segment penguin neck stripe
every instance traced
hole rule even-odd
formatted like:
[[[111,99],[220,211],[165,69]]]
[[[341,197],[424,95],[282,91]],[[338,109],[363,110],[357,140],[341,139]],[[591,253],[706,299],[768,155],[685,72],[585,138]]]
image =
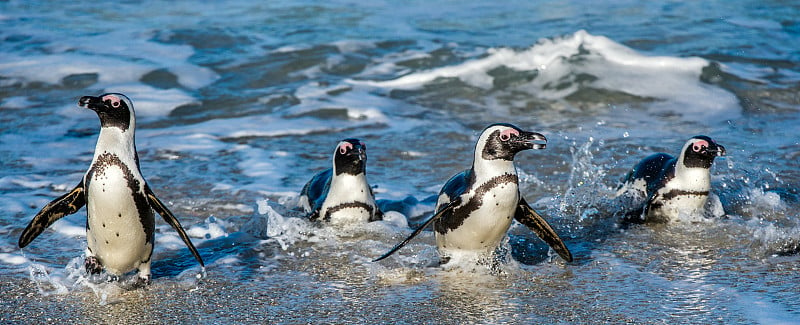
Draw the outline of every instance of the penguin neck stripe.
[[[681,196],[707,196],[709,195],[709,191],[697,191],[677,190],[672,190],[661,196],[665,200],[670,200],[676,197]]]
[[[343,203],[332,207],[327,210],[323,218],[323,220],[329,221],[333,213],[335,213],[343,209],[350,208],[361,208],[365,210],[372,216],[373,212],[373,207],[363,202],[349,202],[347,203]]]

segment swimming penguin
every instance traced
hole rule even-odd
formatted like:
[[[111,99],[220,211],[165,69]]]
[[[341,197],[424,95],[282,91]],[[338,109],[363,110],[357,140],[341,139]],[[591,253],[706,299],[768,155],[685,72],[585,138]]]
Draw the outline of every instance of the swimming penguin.
[[[368,222],[382,220],[383,214],[376,204],[373,192],[367,181],[366,174],[366,145],[358,139],[346,139],[339,142],[333,154],[333,167],[318,173],[303,187],[298,204],[307,213],[307,217],[312,220],[321,220],[336,223],[361,222]]]
[[[162,216],[177,232],[200,265],[204,266],[202,259],[177,219],[155,195],[141,174],[134,140],[135,114],[132,102],[124,94],[108,93],[97,97],[85,96],[80,99],[78,105],[96,111],[101,123],[101,128],[91,165],[81,181],[74,189],[46,205],[31,221],[19,238],[19,248],[24,248],[49,226],[62,217],[77,212],[82,206],[87,205],[87,221],[86,228],[87,244],[85,266],[87,273],[98,274],[104,269],[112,275],[118,276],[138,268],[138,279],[146,284],[151,280],[151,256],[153,251],[155,223],[153,209]]]
[[[622,185],[615,196],[629,200],[636,209],[625,217],[625,221],[638,223],[645,222],[667,222],[681,214],[689,214],[702,212],[708,202],[711,188],[710,181],[710,168],[715,158],[726,154],[725,148],[707,136],[699,135],[688,140],[684,145],[678,158],[664,153],[653,154],[640,161],[625,177]]]
[[[572,261],[572,255],[561,239],[543,217],[533,209],[519,193],[517,173],[513,161],[515,155],[521,151],[531,149],[545,149],[547,140],[542,134],[524,131],[510,124],[499,123],[488,126],[480,136],[475,147],[472,168],[457,174],[448,180],[441,190],[435,209],[434,215],[418,228],[407,238],[385,254],[373,261],[379,261],[389,256],[401,248],[431,223],[433,224],[441,264],[446,264],[452,256],[460,252],[477,253],[488,257],[498,248],[512,223],[512,218],[528,227],[549,245],[566,261]]]

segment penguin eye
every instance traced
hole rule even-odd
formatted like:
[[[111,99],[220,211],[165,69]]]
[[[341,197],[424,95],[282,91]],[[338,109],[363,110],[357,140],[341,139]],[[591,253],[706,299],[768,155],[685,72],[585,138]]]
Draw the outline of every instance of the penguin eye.
[[[345,146],[340,146],[342,147],[339,147],[339,153],[342,154],[346,154],[347,152],[347,148],[343,147]]]
[[[706,147],[705,145],[701,144],[694,144],[692,148],[694,152],[699,152],[705,149]]]
[[[500,140],[502,141],[506,141],[510,140],[510,135],[508,134],[501,134],[500,136]]]
[[[118,108],[120,106],[120,102],[118,101],[112,101],[111,104],[113,107]]]

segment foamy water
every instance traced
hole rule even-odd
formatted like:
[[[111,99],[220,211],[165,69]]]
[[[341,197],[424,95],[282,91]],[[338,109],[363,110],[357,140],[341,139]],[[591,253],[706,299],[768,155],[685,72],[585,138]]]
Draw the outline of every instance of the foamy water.
[[[5,293],[0,320],[15,321],[127,322],[514,323],[798,323],[800,224],[798,217],[799,120],[796,8],[740,0],[716,3],[603,3],[539,2],[527,4],[440,3],[368,4],[335,1],[328,4],[227,2],[223,4],[109,3],[44,4],[12,1],[0,4],[0,202],[0,279]],[[137,145],[144,177],[181,222],[207,264],[201,270],[171,226],[157,222],[152,286],[135,289],[133,274],[112,282],[83,272],[85,211],[61,219],[23,250],[16,247],[20,232],[41,207],[77,184],[90,163],[100,123],[94,113],[76,106],[78,97],[112,91],[125,93],[133,100],[137,115]],[[440,268],[432,232],[425,231],[392,257],[377,263],[371,261],[405,238],[431,214],[440,186],[452,175],[468,167],[479,131],[493,122],[507,122],[548,136],[548,149],[517,154],[521,194],[548,219],[572,251],[576,262],[564,263],[523,225],[513,225],[502,247],[506,261],[498,268],[487,268],[467,260]],[[642,157],[659,151],[675,155],[687,138],[701,133],[710,136],[729,150],[712,168],[712,188],[720,203],[712,208],[724,217],[689,216],[671,225],[621,227],[620,205],[612,199],[620,178]],[[368,224],[328,226],[308,222],[296,208],[298,192],[314,173],[330,166],[330,155],[340,138],[361,138],[369,147],[368,176],[386,219]]]

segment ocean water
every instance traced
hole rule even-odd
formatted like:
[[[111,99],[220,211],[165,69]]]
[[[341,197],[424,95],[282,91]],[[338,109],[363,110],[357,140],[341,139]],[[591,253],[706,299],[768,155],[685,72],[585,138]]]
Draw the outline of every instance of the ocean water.
[[[137,322],[190,323],[735,323],[800,324],[800,193],[800,6],[790,1],[515,1],[494,3],[455,1],[295,1],[196,3],[148,1],[0,2],[0,265],[0,322],[132,323]],[[130,290],[127,278],[111,283],[88,277],[81,268],[85,243],[85,210],[61,219],[23,250],[15,244],[22,230],[41,207],[77,184],[89,165],[100,126],[95,113],[77,107],[78,97],[122,91],[134,101],[137,117],[136,139],[143,173],[152,188],[181,221],[206,262],[205,270],[198,266],[173,229],[158,221],[152,286]],[[387,251],[430,215],[437,190],[453,174],[469,167],[478,132],[493,122],[506,122],[547,135],[548,149],[519,153],[516,160],[522,195],[551,222],[576,257],[571,264],[550,255],[546,246],[522,225],[514,224],[503,247],[512,253],[510,261],[495,271],[467,265],[451,269],[438,268],[433,233],[426,231],[397,254],[376,264],[370,261]],[[712,168],[712,186],[726,214],[721,218],[692,217],[667,225],[620,227],[620,206],[611,199],[621,177],[642,157],[657,152],[676,153],[690,136],[708,134],[729,150]],[[328,227],[306,222],[295,207],[299,190],[314,173],[330,166],[330,157],[339,139],[360,137],[369,146],[368,178],[388,217],[382,222]]]

